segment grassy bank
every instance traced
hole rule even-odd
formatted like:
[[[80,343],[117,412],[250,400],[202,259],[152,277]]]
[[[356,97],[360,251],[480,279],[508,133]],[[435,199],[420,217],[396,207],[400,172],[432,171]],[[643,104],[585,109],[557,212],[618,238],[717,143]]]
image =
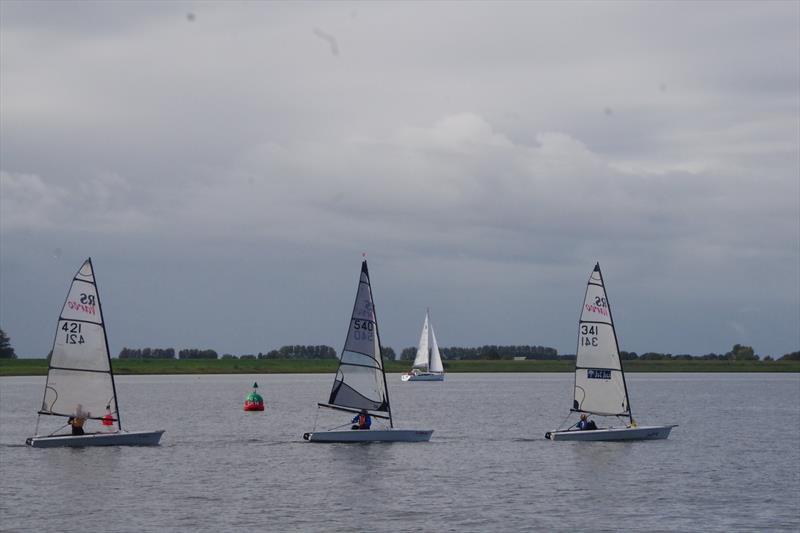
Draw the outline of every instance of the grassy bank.
[[[334,373],[337,366],[337,360],[298,360],[282,359],[242,360],[236,359],[214,360],[163,360],[149,359],[143,360],[115,359],[111,361],[117,375],[136,374],[224,374],[247,373],[258,374],[265,373]],[[635,360],[624,362],[625,370],[629,372],[800,372],[800,361],[716,361],[710,360],[682,361],[648,361]],[[572,372],[575,363],[569,361],[545,361],[471,360],[467,361],[447,361],[445,365],[447,372]],[[13,360],[0,360],[0,376],[29,375],[44,375],[47,371],[46,359],[17,359]],[[402,372],[408,370],[410,362],[387,362],[387,372]]]

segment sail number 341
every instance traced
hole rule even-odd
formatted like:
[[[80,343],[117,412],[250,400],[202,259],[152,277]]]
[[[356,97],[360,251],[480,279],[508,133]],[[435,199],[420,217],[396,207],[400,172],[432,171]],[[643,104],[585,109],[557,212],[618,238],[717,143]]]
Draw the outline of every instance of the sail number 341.
[[[582,324],[581,327],[580,346],[591,346],[595,347],[598,346],[598,326],[594,325]]]

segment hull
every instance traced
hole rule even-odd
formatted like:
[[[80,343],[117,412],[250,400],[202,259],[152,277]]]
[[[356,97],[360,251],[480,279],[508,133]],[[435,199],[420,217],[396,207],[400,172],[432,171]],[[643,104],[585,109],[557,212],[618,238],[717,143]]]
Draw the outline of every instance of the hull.
[[[359,430],[325,431],[307,433],[303,435],[304,439],[310,442],[339,443],[376,442],[426,442],[430,440],[433,430],[384,429],[386,430]]]
[[[416,375],[412,374],[403,374],[400,379],[405,382],[408,381],[444,381],[444,374],[434,373],[421,373]]]
[[[566,430],[546,432],[545,437],[551,440],[568,441],[620,441],[653,440],[665,439],[669,436],[671,429],[677,425],[666,425],[662,426],[645,426],[614,428],[607,428],[595,430]]]
[[[112,446],[149,446],[158,445],[164,430],[154,431],[124,432],[114,433],[98,433],[75,436],[71,435],[64,435],[31,437],[26,440],[26,444],[33,447],[42,448],[67,447]]]

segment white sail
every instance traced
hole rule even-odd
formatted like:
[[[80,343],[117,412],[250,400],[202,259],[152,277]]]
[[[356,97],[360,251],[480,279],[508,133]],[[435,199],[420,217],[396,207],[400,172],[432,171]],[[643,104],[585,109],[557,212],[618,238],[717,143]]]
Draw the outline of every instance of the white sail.
[[[599,265],[597,263],[589,279],[579,324],[578,343],[575,374],[574,410],[601,415],[631,416],[626,387],[618,350],[618,346],[609,305]]]
[[[87,259],[74,277],[59,319],[50,361],[44,396],[40,414],[67,416],[78,414],[88,418],[100,419],[109,407],[114,418],[118,418],[115,390],[101,308],[94,276],[91,259]]]
[[[430,366],[429,368],[430,372],[444,372],[442,361],[435,335],[432,323],[430,325],[431,343],[431,347]]]
[[[385,384],[377,324],[366,260],[362,264],[359,286],[344,348],[340,358],[340,363],[328,404],[353,409],[366,409],[372,411],[389,411],[389,404]]]
[[[427,368],[429,365],[429,322],[428,313],[426,312],[425,318],[415,358],[413,363],[412,368]]]

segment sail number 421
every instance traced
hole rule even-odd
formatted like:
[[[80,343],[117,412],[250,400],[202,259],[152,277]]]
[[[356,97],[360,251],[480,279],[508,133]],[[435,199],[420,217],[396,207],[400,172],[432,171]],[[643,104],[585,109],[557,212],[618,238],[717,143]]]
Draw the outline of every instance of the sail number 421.
[[[598,332],[598,325],[592,325],[582,324],[581,327],[581,333],[580,342],[581,346],[591,346],[595,347],[598,346],[598,340],[597,336]]]
[[[66,344],[82,344],[85,342],[82,333],[82,327],[81,323],[73,322],[65,322],[61,328],[65,333],[65,340]]]

